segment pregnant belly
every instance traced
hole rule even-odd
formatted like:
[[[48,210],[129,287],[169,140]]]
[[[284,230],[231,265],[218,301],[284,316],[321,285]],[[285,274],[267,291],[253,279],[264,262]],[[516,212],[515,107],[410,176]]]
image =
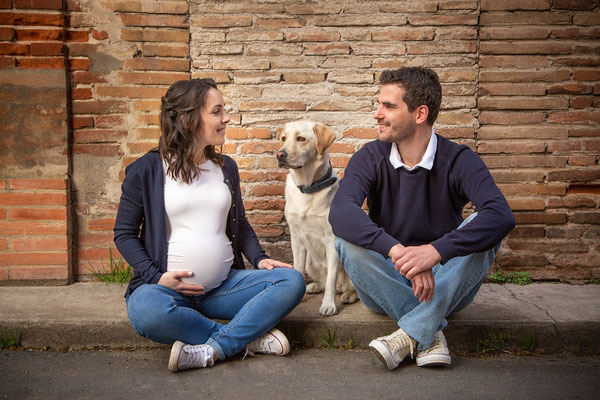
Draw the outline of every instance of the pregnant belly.
[[[168,258],[168,271],[191,271],[193,276],[182,278],[182,282],[196,284],[204,286],[206,291],[216,288],[225,280],[229,273],[234,258],[230,241],[226,237],[222,238],[188,240],[182,241],[172,239],[169,243]]]

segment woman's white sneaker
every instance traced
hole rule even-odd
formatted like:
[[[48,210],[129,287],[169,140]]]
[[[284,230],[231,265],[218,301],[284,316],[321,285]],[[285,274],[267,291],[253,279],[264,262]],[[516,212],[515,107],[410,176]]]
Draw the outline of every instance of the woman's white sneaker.
[[[438,330],[435,335],[433,342],[428,349],[418,351],[416,361],[417,366],[423,367],[428,366],[441,366],[450,365],[451,359],[445,338],[441,330]]]
[[[207,344],[193,345],[185,344],[177,340],[172,347],[168,367],[169,371],[174,372],[187,369],[196,368],[212,367],[214,365],[213,352],[211,346]]]
[[[246,347],[246,354],[254,355],[256,353],[261,353],[282,356],[288,354],[290,350],[290,345],[288,340],[284,334],[278,329],[274,328],[250,343]]]

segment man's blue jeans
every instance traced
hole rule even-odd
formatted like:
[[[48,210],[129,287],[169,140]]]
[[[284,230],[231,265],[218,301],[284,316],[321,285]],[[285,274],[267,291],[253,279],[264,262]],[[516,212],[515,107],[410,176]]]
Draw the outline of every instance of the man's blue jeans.
[[[352,244],[337,237],[335,245],[341,262],[355,286],[360,299],[367,307],[378,313],[386,314],[398,322],[399,327],[419,343],[419,350],[427,349],[431,344],[437,330],[444,329],[447,325],[446,317],[452,313],[462,309],[472,302],[494,260],[500,244],[487,251],[451,259],[443,265],[438,264],[432,268],[435,280],[434,298],[428,303],[419,302],[412,290],[411,281],[400,275],[389,258],[385,259],[381,254]],[[470,222],[475,213],[463,222],[459,228]]]
[[[271,270],[232,270],[226,280],[218,287],[205,294],[196,296],[186,296],[164,286],[156,284],[146,284],[139,287],[126,299],[129,319],[133,327],[139,334],[159,343],[171,344],[178,340],[188,344],[209,344],[214,348],[221,360],[239,353],[249,343],[272,328],[286,316],[301,300],[305,292],[305,284],[302,276],[297,270],[286,268],[275,268]],[[209,318],[226,319],[232,320],[225,326]]]

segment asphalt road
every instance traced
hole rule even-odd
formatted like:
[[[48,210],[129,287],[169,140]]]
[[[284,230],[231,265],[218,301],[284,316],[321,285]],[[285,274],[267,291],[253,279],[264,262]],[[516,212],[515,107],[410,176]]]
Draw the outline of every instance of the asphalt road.
[[[239,357],[217,364],[212,368],[171,373],[167,371],[168,349],[130,351],[0,351],[0,398],[13,399],[292,399],[558,399],[600,399],[600,357],[565,355],[499,355],[482,358],[453,356],[453,366],[446,368],[419,368],[411,361],[406,361],[396,370],[388,372],[368,350],[335,350],[321,349],[295,350],[286,357],[265,356],[249,357],[243,360]]]

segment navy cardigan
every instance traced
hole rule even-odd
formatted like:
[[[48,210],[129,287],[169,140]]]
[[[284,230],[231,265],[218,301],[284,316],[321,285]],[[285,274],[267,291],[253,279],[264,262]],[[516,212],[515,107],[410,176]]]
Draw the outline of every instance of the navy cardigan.
[[[130,295],[138,286],[147,283],[156,284],[167,269],[167,249],[166,218],[164,200],[164,178],[161,158],[157,151],[152,151],[137,160],[126,168],[126,173],[122,186],[122,192],[114,229],[114,241],[118,250],[135,271],[124,296]],[[255,268],[261,260],[268,257],[261,247],[255,233],[246,218],[241,195],[239,172],[235,161],[225,155],[225,162],[222,168],[225,183],[231,191],[232,201],[227,220],[226,233],[232,244],[234,259],[232,268],[244,269],[243,253]]]

